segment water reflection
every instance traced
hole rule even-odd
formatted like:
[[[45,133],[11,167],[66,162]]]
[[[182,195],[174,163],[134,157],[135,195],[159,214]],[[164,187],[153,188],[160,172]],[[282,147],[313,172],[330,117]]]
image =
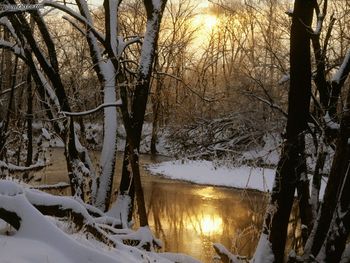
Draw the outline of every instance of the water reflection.
[[[216,234],[222,234],[223,227],[222,224],[222,219],[221,217],[217,217],[212,215],[206,214],[201,218],[199,223],[198,225],[201,233],[202,233],[205,235],[209,235],[209,236],[215,233]]]
[[[146,170],[141,167],[142,181],[144,189],[146,206],[150,225],[156,236],[164,242],[163,250],[166,251],[186,253],[204,262],[213,262],[214,250],[212,246],[213,242],[220,242],[233,252],[250,257],[254,253],[262,223],[263,216],[267,200],[266,195],[256,192],[238,190],[218,187],[202,186],[150,176]],[[68,181],[62,149],[54,149],[52,155],[53,165],[45,169],[43,183],[53,184],[62,181]],[[117,159],[115,186],[118,186],[120,179],[121,160]],[[141,161],[142,165],[154,162],[149,156],[142,156]],[[96,160],[99,154],[96,153]]]
[[[212,247],[212,242],[217,242],[221,243],[231,250],[247,256],[252,256],[257,243],[257,239],[262,222],[262,217],[266,202],[264,195],[260,193],[240,191],[233,189],[219,188],[194,185],[178,182],[169,181],[164,179],[158,179],[157,183],[155,181],[145,184],[145,192],[150,193],[146,197],[150,222],[156,233],[164,241],[164,249],[167,251],[182,252],[192,255],[204,262],[211,262],[215,253]]]

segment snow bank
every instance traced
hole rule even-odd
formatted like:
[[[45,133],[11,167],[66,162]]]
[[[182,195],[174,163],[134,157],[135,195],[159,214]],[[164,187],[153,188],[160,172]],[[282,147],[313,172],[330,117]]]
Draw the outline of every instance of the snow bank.
[[[81,210],[82,205],[73,200],[68,201],[68,196],[64,199],[22,186],[12,181],[6,180],[0,180],[0,207],[2,210],[2,215],[5,220],[11,220],[13,225],[19,221],[19,225],[14,225],[15,229],[6,224],[0,218],[0,262],[17,263],[102,263],[156,262],[161,263],[171,263],[171,257],[154,252],[148,252],[134,247],[128,246],[122,243],[125,238],[141,240],[140,246],[146,242],[154,241],[151,232],[148,228],[141,228],[136,232],[126,229],[115,229],[110,226],[109,230],[117,232],[109,237],[116,241],[117,248],[110,247],[92,238],[88,238],[84,232],[79,232],[72,234],[65,233],[62,229],[63,222],[56,221],[54,217],[47,217],[40,213],[30,202],[34,200],[42,204],[56,204],[72,207],[76,210]],[[183,263],[192,263],[197,262],[190,257],[183,257]],[[96,218],[94,223],[99,224],[99,218]],[[13,220],[5,215],[11,215]],[[177,258],[181,258],[180,254]]]
[[[1,208],[17,214],[21,220],[20,227],[16,233],[12,237],[5,236],[1,236],[0,254],[10,262],[18,263],[25,262],[34,262],[38,263],[45,262],[63,262],[67,263],[88,262],[110,263],[123,262],[137,262],[126,257],[122,260],[118,260],[97,250],[85,246],[79,243],[56,227],[51,221],[45,217],[29,203],[21,187],[15,183],[10,181],[0,180],[0,198]]]
[[[256,189],[262,191],[270,191],[272,188],[275,173],[274,169],[255,168],[247,166],[235,167],[236,168],[218,167],[215,166],[214,162],[210,161],[196,160],[198,161],[170,161],[148,166],[149,171],[154,174],[159,174],[171,179],[183,180],[200,184],[204,184],[240,188]]]
[[[246,166],[234,167],[216,166],[214,161],[194,160],[190,160],[184,161],[178,160],[176,161],[169,161],[150,165],[146,168],[154,175],[161,175],[170,179],[181,180],[191,182],[198,184],[211,185],[230,187],[245,189],[252,189],[262,191],[271,191],[274,181],[276,169],[271,169]],[[326,183],[325,177],[322,181],[320,192],[320,199],[322,199],[324,194]],[[309,178],[311,180],[310,175]]]

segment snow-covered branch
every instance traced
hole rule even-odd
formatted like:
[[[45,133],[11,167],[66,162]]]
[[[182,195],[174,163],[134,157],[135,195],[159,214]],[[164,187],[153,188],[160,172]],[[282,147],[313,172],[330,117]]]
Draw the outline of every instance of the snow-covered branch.
[[[216,252],[220,257],[221,261],[224,263],[241,263],[242,261],[237,258],[237,257],[227,250],[228,249],[221,244],[217,243],[216,242],[213,246]]]
[[[67,183],[63,182],[59,182],[59,183],[47,185],[44,185],[32,186],[31,189],[44,190],[54,190],[52,189],[59,190],[65,189],[71,186]]]
[[[286,117],[289,115],[283,110],[281,106],[278,105],[273,102],[266,99],[262,98],[251,92],[244,92],[245,95],[250,96],[266,104],[270,107],[279,111]]]
[[[17,14],[25,12],[37,11],[39,7],[34,5],[2,5],[1,7],[0,5],[0,10],[4,10],[2,11],[0,11],[0,18],[5,17],[11,15]]]
[[[81,112],[70,112],[62,111],[58,113],[60,113],[67,116],[83,116],[92,114],[104,108],[111,107],[119,107],[123,104],[122,103],[121,101],[118,101],[114,103],[106,103],[102,104],[97,107],[93,109]]]
[[[118,37],[118,56],[120,57],[121,55],[128,46],[133,44],[136,43],[142,43],[141,38],[142,37],[135,36],[137,37],[133,37],[128,40],[123,39],[122,37]]]
[[[315,9],[317,17],[316,29],[313,32],[313,34],[319,36],[322,30],[323,24],[324,19],[327,12],[328,2],[328,0],[325,0],[323,4],[323,9],[321,14],[321,12],[318,4],[315,0]]]
[[[18,56],[24,61],[26,61],[26,59],[24,55],[23,49],[16,44],[3,40],[0,40],[0,48],[6,49],[11,51]]]
[[[0,92],[0,96],[4,95],[10,92],[11,92],[12,89],[14,89],[14,90],[20,87],[27,82],[22,82],[18,84],[12,88],[8,89],[5,90]],[[1,43],[0,45],[1,47]]]
[[[340,84],[342,80],[343,81],[344,81],[348,74],[350,70],[350,50],[349,50],[346,55],[340,67],[336,73],[334,75],[332,79],[332,83],[333,82],[337,84]]]
[[[57,2],[53,2],[53,1],[48,0],[46,1],[42,1],[41,4],[45,6],[48,6],[53,7],[60,10],[64,12],[70,16],[76,19],[83,24],[88,27],[88,31],[91,31],[98,40],[103,44],[105,41],[105,36],[98,32],[95,28],[91,22],[91,20],[87,18],[82,15],[78,14],[77,12],[70,8],[64,5],[58,4]]]
[[[20,172],[33,171],[37,171],[42,169],[46,167],[48,165],[43,162],[44,161],[39,161],[35,164],[28,166],[20,166],[9,163],[6,163],[2,161],[0,161],[0,167],[2,167],[6,169],[11,172]]]

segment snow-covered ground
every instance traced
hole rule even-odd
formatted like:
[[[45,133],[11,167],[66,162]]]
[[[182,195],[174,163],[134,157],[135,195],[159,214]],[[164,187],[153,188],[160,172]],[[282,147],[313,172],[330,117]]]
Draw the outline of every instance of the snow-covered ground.
[[[178,160],[176,161],[169,161],[151,165],[147,168],[154,174],[162,175],[168,178],[187,181],[199,184],[202,184],[231,187],[254,189],[262,191],[269,191],[272,187],[275,172],[273,169],[253,168],[248,166],[244,166],[233,168],[229,168],[224,166],[220,167],[216,166],[213,161],[195,160],[184,161]]]
[[[7,180],[0,180],[0,196],[1,212],[4,219],[15,223],[11,226],[0,219],[0,263],[45,263],[49,262],[54,263],[110,263],[153,262],[166,263],[179,262],[188,263],[200,263],[191,257],[182,254],[149,252],[141,249],[140,247],[132,247],[124,244],[121,239],[131,239],[140,240],[140,245],[145,240],[152,239],[152,235],[147,227],[140,228],[134,232],[128,229],[120,230],[122,234],[109,234],[102,229],[98,228],[99,222],[98,218],[92,218],[88,213],[85,207],[77,201],[70,197],[59,197],[28,188],[13,181]],[[72,228],[55,218],[44,216],[34,207],[33,203],[40,206],[47,206],[55,204],[56,200],[59,207],[63,209],[69,209],[84,216],[87,220],[84,224],[97,227],[102,235],[108,236],[111,241],[116,244],[115,248],[97,241],[93,238],[89,238],[84,232],[77,232],[72,234]],[[68,231],[64,231],[66,227]]]
[[[275,169],[271,169],[245,166],[235,167],[217,166],[214,161],[196,160],[178,160],[176,161],[170,161],[149,165],[147,168],[153,175],[160,175],[172,179],[181,180],[191,182],[198,184],[212,185],[230,187],[245,189],[253,189],[263,191],[271,191],[273,185],[275,174]],[[322,180],[322,184],[320,192],[320,199],[323,198],[326,182],[325,180]]]

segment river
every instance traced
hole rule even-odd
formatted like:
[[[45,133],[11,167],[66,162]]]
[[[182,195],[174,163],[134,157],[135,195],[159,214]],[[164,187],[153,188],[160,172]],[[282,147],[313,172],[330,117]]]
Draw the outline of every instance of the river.
[[[216,262],[213,258],[215,254],[212,244],[216,242],[223,244],[231,251],[250,257],[254,252],[261,228],[263,216],[267,201],[267,195],[256,191],[239,190],[230,188],[197,185],[185,182],[170,180],[157,176],[152,175],[145,169],[145,165],[170,159],[160,156],[154,159],[147,155],[142,155],[140,159],[141,166],[142,180],[145,196],[146,207],[148,214],[150,226],[156,236],[162,240],[164,245],[162,251],[186,253],[205,263]],[[51,158],[52,165],[41,171],[42,183],[49,184],[60,182],[68,182],[66,167],[62,149],[56,148],[51,151]],[[120,183],[121,154],[118,154],[116,172],[115,188]],[[94,157],[97,160],[99,154],[97,152]]]

